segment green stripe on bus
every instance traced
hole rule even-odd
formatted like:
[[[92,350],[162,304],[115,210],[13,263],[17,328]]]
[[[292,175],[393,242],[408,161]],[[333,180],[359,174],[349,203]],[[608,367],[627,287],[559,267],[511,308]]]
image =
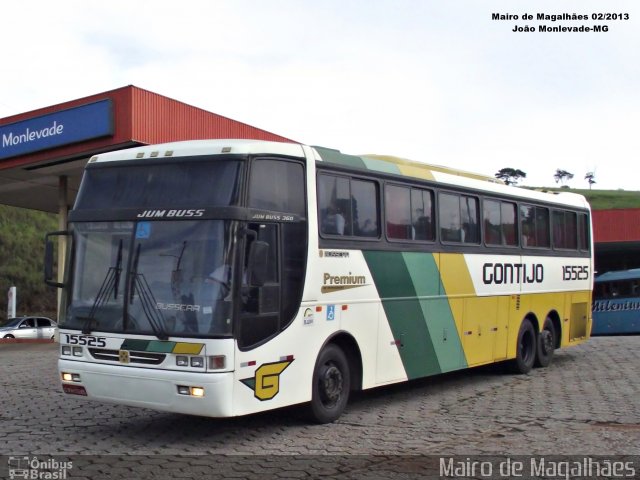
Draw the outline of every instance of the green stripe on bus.
[[[401,344],[398,348],[408,379],[440,373],[441,369],[431,339],[420,303],[416,296],[416,291],[410,274],[401,252],[384,252],[364,251],[364,257],[372,274],[374,282],[379,293],[394,339],[400,340]]]
[[[441,280],[438,267],[432,253],[404,252],[402,254],[411,277],[417,296],[421,298],[420,303],[433,346],[442,372],[456,370],[467,366],[463,349],[450,306],[445,294],[445,290]]]
[[[120,348],[121,350],[140,351],[146,351],[147,346],[151,342],[148,340],[125,339]]]
[[[369,170],[399,175],[401,175],[401,171],[397,165],[387,161],[366,157],[362,157],[363,162]]]
[[[177,342],[152,340],[125,339],[120,348],[122,350],[162,353],[171,353]]]
[[[314,147],[321,157],[323,161],[349,167],[363,169],[367,169],[361,157],[344,154],[336,150],[320,147]]]
[[[159,341],[155,340],[150,342],[146,350],[150,352],[163,353],[172,353],[173,349],[177,342],[167,341]]]

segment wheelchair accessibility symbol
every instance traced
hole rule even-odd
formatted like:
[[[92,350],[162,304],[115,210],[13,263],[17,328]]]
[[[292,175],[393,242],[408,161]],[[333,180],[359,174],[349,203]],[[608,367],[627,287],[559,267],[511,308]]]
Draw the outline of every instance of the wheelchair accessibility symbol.
[[[335,320],[335,305],[328,305],[327,308],[327,318],[326,316],[327,321],[331,321]]]

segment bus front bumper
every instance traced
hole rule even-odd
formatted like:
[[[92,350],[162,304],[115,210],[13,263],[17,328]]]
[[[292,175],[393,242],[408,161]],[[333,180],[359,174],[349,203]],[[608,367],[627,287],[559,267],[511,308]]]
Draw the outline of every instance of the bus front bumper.
[[[215,373],[199,373],[179,371],[150,369],[126,366],[91,363],[58,359],[58,365],[61,378],[63,373],[75,375],[75,381],[62,381],[63,387],[71,385],[68,390],[83,391],[78,387],[84,387],[86,398],[99,401],[171,412],[213,417],[227,417],[232,415],[233,372]]]

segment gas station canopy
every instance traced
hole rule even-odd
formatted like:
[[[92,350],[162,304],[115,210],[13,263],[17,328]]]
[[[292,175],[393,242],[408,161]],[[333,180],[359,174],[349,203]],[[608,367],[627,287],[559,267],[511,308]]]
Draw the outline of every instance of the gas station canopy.
[[[64,214],[69,205],[73,204],[85,164],[91,156],[99,153],[142,145],[184,140],[215,138],[237,138],[292,142],[292,140],[134,86],[133,85],[0,119],[0,204]]]

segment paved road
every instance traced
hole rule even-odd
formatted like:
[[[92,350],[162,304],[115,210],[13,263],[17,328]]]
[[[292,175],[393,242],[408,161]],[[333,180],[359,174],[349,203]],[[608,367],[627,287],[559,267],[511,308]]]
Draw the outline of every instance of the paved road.
[[[351,400],[346,413],[333,425],[314,425],[307,423],[299,407],[234,419],[207,419],[118,406],[89,403],[61,392],[56,369],[58,344],[0,345],[0,455],[49,457],[60,454],[77,461],[71,474],[95,478],[106,472],[126,479],[152,473],[169,478],[217,473],[226,478],[277,473],[284,478],[327,478],[339,474],[344,478],[384,478],[402,470],[406,478],[417,478],[421,468],[435,456],[467,455],[640,455],[640,336],[594,338],[584,345],[557,351],[552,366],[524,376],[509,375],[494,367],[485,367],[361,393]],[[0,460],[0,474],[6,474],[5,461]],[[175,455],[200,455],[176,460]]]

